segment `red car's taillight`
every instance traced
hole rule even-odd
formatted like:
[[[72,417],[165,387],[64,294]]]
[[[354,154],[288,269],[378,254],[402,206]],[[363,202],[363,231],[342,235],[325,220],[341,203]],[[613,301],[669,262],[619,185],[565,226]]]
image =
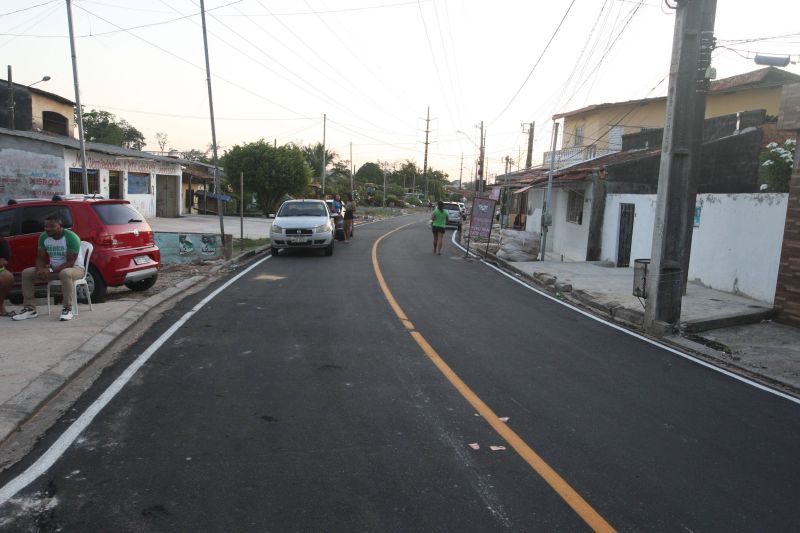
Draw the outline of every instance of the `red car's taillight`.
[[[95,244],[99,246],[108,248],[112,248],[118,245],[119,241],[116,240],[113,235],[105,232],[97,232],[92,235],[92,240]]]

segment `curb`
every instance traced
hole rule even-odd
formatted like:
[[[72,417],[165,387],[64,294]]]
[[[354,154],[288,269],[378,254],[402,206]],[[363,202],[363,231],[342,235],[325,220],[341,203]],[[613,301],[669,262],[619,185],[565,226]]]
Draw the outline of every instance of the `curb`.
[[[205,279],[208,276],[193,276],[159,293],[142,300],[52,367],[43,372],[18,393],[0,406],[0,416],[3,420],[0,424],[0,445],[6,442],[13,433],[19,431],[22,425],[34,416],[39,409],[60,392],[71,380],[119,337],[130,329],[141,317],[154,308],[179,295],[186,289]]]

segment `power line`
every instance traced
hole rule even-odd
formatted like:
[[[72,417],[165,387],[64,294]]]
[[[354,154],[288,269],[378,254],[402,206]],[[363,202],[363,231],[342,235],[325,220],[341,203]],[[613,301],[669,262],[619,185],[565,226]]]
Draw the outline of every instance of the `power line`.
[[[428,45],[431,59],[433,63],[436,76],[446,109],[452,125],[454,129],[457,128],[453,122],[453,114],[449,105],[449,100],[444,90],[440,73],[431,41],[421,4],[418,0],[418,7],[421,20]]]
[[[49,1],[38,4],[24,8],[19,9],[12,11],[0,14],[0,17],[2,17],[22,12],[26,11],[50,4],[56,3],[61,1],[59,0],[49,0]]]
[[[205,72],[205,67],[196,64],[183,57],[168,50],[130,31],[125,31],[129,34],[139,40],[189,65],[201,71]],[[214,77],[231,85],[258,98],[266,101],[293,114],[301,115],[300,113],[289,108],[264,96],[225,78],[215,74]],[[120,26],[100,16],[87,10],[80,5],[76,5],[77,8],[115,27],[122,29]]]
[[[558,33],[576,0],[572,0],[542,52],[525,79],[519,88],[501,112],[491,121],[487,125],[487,127],[495,123],[508,109],[520,93],[531,77],[536,68]]]

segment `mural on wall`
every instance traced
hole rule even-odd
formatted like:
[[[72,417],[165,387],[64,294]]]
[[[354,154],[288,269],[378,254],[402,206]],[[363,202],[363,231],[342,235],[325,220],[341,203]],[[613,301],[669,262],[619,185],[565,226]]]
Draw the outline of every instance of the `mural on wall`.
[[[53,155],[43,154],[9,148],[0,149],[0,205],[5,205],[10,198],[51,198],[54,194],[65,194],[65,171],[62,158]]]
[[[223,257],[224,251],[221,241],[220,235],[212,234],[155,232],[155,241],[160,250],[162,264],[182,264],[217,259]]]

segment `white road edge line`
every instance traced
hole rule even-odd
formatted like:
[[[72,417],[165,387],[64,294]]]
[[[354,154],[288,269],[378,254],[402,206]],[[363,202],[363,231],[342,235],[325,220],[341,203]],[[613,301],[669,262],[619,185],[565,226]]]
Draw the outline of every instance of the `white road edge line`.
[[[150,357],[166,342],[195,314],[214,298],[223,291],[253,269],[271,257],[267,256],[247,268],[207,296],[186,313],[157,339],[124,370],[114,381],[58,439],[51,446],[46,452],[23,472],[0,489],[0,505],[4,504],[19,492],[51,468],[54,464],[108,403],[116,396]]]
[[[573,310],[587,317],[602,323],[624,333],[670,352],[693,362],[764,391],[768,392],[800,405],[800,399],[794,397],[762,384],[695,357],[620,326],[614,323],[585,311],[567,302],[558,299],[547,293],[536,288],[489,263],[475,253],[469,252],[483,264],[536,293]],[[457,232],[453,232],[451,242],[466,253],[466,249],[454,240]]]

